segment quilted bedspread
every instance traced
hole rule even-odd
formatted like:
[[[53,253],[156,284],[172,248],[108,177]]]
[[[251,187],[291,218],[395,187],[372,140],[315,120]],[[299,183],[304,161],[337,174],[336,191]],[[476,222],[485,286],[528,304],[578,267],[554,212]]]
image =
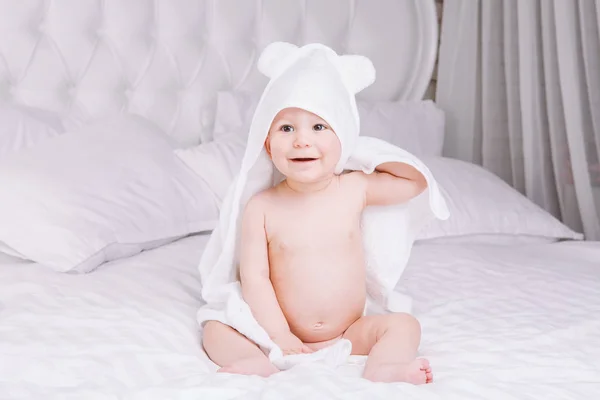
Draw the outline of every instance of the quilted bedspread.
[[[587,399],[600,398],[600,246],[596,243],[571,243],[517,247],[474,245],[417,245],[398,290],[408,293],[414,298],[415,313],[423,325],[421,355],[432,361],[435,383],[421,387],[407,384],[375,384],[360,378],[364,357],[355,357],[338,370],[317,364],[300,366],[267,378],[214,374],[215,367],[202,352],[195,319],[200,289],[196,268],[206,237],[196,236],[123,260],[112,262],[87,275],[57,274],[38,265],[0,259],[0,399],[369,399]]]

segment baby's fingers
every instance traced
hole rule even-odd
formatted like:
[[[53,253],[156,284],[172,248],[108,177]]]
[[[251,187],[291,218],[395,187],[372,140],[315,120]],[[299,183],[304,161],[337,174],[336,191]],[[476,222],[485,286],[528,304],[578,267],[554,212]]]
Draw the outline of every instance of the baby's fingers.
[[[302,348],[302,353],[313,353],[314,351],[309,347],[305,345],[303,345]]]

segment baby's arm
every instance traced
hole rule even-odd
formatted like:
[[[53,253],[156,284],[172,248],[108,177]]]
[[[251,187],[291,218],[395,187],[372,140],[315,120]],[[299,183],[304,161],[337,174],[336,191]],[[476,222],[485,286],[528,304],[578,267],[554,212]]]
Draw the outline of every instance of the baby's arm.
[[[265,227],[265,207],[261,197],[252,197],[246,207],[242,218],[240,254],[240,278],[243,298],[248,304],[257,322],[264,328],[271,338],[282,350],[286,354],[305,352],[311,352],[290,330],[289,325],[278,302],[270,277],[266,232]]]
[[[415,168],[407,164],[397,162],[381,163],[373,174],[362,174],[365,186],[366,200],[366,205],[385,205],[398,204],[406,202],[420,194],[426,189],[427,185],[425,177]]]

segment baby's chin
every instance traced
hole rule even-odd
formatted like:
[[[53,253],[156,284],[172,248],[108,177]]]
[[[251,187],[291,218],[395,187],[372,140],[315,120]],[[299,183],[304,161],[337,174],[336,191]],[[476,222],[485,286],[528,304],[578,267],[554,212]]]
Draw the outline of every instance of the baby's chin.
[[[318,183],[335,176],[335,165],[327,165],[330,163],[324,163],[322,159],[308,163],[295,163],[287,161],[282,163],[284,165],[279,165],[275,162],[275,167],[289,180],[303,184]]]
[[[322,182],[325,180],[333,178],[335,175],[333,170],[329,171],[319,171],[319,173],[310,173],[313,171],[293,172],[289,172],[288,174],[284,174],[287,179],[301,184],[317,184]]]

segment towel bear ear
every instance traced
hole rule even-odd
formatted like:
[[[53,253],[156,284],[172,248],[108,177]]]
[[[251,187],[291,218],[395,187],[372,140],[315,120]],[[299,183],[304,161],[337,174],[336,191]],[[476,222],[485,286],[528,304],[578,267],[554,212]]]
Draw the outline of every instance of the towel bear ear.
[[[343,81],[350,91],[355,94],[369,86],[375,81],[376,73],[374,66],[369,58],[358,55],[345,55],[337,57],[337,67],[341,75]]]
[[[341,76],[342,80],[349,90],[354,94],[359,92],[372,84],[375,80],[375,69],[370,59],[364,56],[358,55],[345,55],[339,56],[329,48],[323,45],[312,44],[304,47],[303,49],[310,50],[321,48],[326,49],[329,53],[329,57],[334,63]],[[265,47],[258,60],[257,66],[260,72],[269,78],[273,78],[283,68],[287,65],[290,58],[302,52],[301,48],[293,44],[286,42],[273,42]]]
[[[299,50],[299,47],[293,44],[285,42],[274,42],[265,47],[258,60],[257,66],[260,72],[261,72],[269,78],[274,77],[280,67],[285,64],[284,61]]]

